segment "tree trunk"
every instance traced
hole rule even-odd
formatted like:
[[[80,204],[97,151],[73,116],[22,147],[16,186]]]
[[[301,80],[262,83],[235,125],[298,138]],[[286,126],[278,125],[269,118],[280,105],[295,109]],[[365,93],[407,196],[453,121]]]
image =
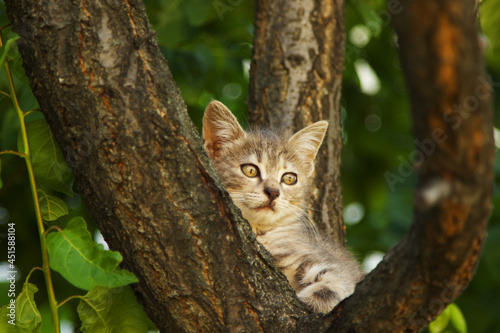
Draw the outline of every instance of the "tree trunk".
[[[239,216],[203,150],[199,136],[191,121],[146,17],[144,5],[138,0],[101,2],[97,0],[77,1],[60,0],[52,1],[6,0],[14,30],[20,34],[19,47],[34,92],[44,113],[74,172],[80,190],[94,219],[110,247],[123,255],[125,267],[137,275],[140,281],[134,288],[150,318],[162,332],[187,331],[284,331],[293,330],[299,317],[307,314],[283,275],[275,268],[269,255],[256,241],[248,224]]]
[[[254,47],[250,74],[249,101],[248,100],[250,124],[261,125],[282,131],[285,135],[290,135],[310,124],[319,120],[329,120],[329,129],[316,160],[316,174],[309,205],[311,217],[322,231],[338,243],[345,244],[342,196],[340,177],[340,165],[342,149],[342,141],[340,123],[340,102],[341,86],[344,68],[344,1],[306,0],[277,0],[257,0],[256,5]]]
[[[403,64],[409,79],[418,146],[433,147],[432,151],[419,161],[419,178],[414,223],[409,234],[357,288],[354,295],[340,304],[331,314],[321,317],[308,314],[268,255],[256,241],[248,225],[238,214],[202,149],[198,134],[187,116],[186,109],[157,44],[140,0],[119,1],[5,0],[14,29],[20,34],[19,46],[33,90],[54,133],[74,171],[79,187],[95,220],[111,248],[121,252],[126,267],[137,275],[140,282],[134,287],[149,316],[162,332],[186,331],[343,332],[385,332],[416,331],[423,327],[460,293],[471,278],[481,251],[490,207],[493,155],[490,97],[491,90],[480,65],[472,2],[423,0],[406,3],[395,17],[400,37]],[[281,105],[309,112],[312,116],[282,117],[293,129],[313,120],[330,118],[332,129],[327,149],[339,148],[338,112],[339,72],[330,72],[334,50],[320,50],[342,30],[328,8],[315,1],[314,10],[302,3],[301,17],[309,17],[315,35],[330,36],[303,59],[287,52],[285,67],[311,62],[316,67],[297,74],[294,85],[301,87],[300,80],[330,77],[311,86],[309,94],[280,88],[283,95],[295,95],[281,104],[273,104],[262,87],[251,110],[282,110]],[[258,68],[260,47],[282,38],[256,31],[265,39],[256,42],[251,89],[265,86],[255,84],[255,75],[265,76],[266,67]],[[261,1],[256,26],[266,30],[263,8],[273,6]],[[321,31],[322,27],[336,27],[334,31]],[[332,180],[330,191],[340,190]],[[338,167],[334,157],[330,172]]]
[[[383,262],[358,285],[355,293],[342,308],[342,315],[333,325],[340,331],[379,332],[416,332],[434,318],[465,289],[475,271],[486,235],[487,224],[491,208],[494,152],[491,101],[492,89],[486,77],[476,27],[474,1],[467,0],[423,1],[407,1],[401,3],[389,2],[389,8],[398,34],[401,60],[411,98],[416,148],[409,157],[417,168],[417,183],[414,206],[414,221],[406,238],[388,252]]]

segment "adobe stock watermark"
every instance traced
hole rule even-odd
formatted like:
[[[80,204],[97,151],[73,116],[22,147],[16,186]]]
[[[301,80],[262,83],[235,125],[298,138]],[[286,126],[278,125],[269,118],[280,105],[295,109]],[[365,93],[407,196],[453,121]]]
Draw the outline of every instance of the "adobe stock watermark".
[[[7,255],[8,269],[6,273],[7,277],[6,278],[9,283],[9,288],[7,292],[7,295],[9,299],[9,302],[7,306],[7,320],[8,324],[15,326],[16,320],[16,287],[15,283],[17,279],[17,269],[15,265],[16,257],[16,236],[15,223],[8,223],[7,246]]]
[[[415,139],[416,148],[411,152],[407,158],[400,156],[398,158],[399,164],[397,168],[397,173],[386,171],[384,177],[391,191],[395,191],[396,185],[403,182],[415,172],[415,166],[421,164],[424,160],[435,152],[437,145],[446,141],[448,136],[443,128],[434,128],[429,138],[421,140]],[[453,104],[453,110],[446,110],[443,116],[444,122],[450,125],[453,130],[459,129],[463,122],[470,117],[473,112],[477,111],[481,101],[487,100],[493,92],[493,86],[484,76],[478,76],[479,83],[476,88],[474,95],[468,96],[460,103]]]
[[[224,20],[224,16],[226,12],[231,12],[245,0],[216,0],[212,2],[212,6],[213,6],[220,20],[222,21]]]

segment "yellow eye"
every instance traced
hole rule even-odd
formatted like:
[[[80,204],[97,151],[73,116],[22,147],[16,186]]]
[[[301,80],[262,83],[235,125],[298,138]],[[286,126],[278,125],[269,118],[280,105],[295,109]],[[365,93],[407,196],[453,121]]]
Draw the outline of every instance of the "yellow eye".
[[[258,167],[252,164],[244,164],[246,165],[242,165],[241,168],[242,172],[247,176],[251,178],[258,176],[259,172],[259,171]]]
[[[293,173],[285,173],[282,177],[281,181],[286,184],[289,185],[293,185],[297,183],[297,175]]]

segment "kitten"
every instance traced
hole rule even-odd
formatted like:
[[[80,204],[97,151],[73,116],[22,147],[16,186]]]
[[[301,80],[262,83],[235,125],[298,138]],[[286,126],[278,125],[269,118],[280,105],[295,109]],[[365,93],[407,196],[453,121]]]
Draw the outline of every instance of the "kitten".
[[[203,121],[203,132],[204,146],[217,171],[236,205],[241,209],[244,218],[248,220],[258,239],[272,255],[278,268],[284,273],[300,299],[314,312],[328,312],[343,299],[354,293],[355,284],[364,277],[358,264],[344,247],[326,241],[319,236],[306,211],[306,201],[309,194],[309,182],[314,170],[314,159],[322,142],[328,126],[327,121],[319,121],[303,129],[287,140],[269,131],[255,131],[245,132],[227,107],[217,101],[212,101],[206,109]]]

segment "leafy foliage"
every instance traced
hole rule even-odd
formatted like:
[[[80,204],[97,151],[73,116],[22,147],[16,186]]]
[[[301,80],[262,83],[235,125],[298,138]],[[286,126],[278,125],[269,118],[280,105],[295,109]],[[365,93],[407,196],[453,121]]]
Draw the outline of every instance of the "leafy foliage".
[[[253,1],[222,1],[227,6],[222,12],[216,10],[217,3],[221,1],[207,1],[197,0],[168,2],[157,0],[145,0],[148,15],[157,32],[162,51],[169,63],[169,67],[187,105],[189,114],[196,125],[200,130],[203,112],[211,99],[216,99],[221,101],[231,109],[243,124],[247,123],[245,102],[247,97],[248,73],[252,49],[253,13]]]
[[[430,333],[443,333],[448,332],[467,333],[467,325],[462,313],[458,306],[454,302],[446,308],[436,320],[429,324],[428,329]]]
[[[2,70],[5,61],[8,61],[10,68],[13,73],[22,83],[22,85],[26,85],[29,86],[29,81],[25,73],[24,69],[22,65],[22,59],[20,53],[18,52],[16,42],[19,37],[16,33],[12,31],[10,26],[10,22],[7,16],[4,0],[0,0],[0,28],[2,28],[2,35],[4,36],[5,46],[1,48],[0,53],[0,63]]]
[[[70,167],[66,164],[59,146],[55,140],[46,121],[42,119],[37,119],[26,124],[26,128],[28,133],[28,138],[32,156],[32,160],[36,178],[41,185],[70,196],[73,195],[73,186],[74,178]],[[24,144],[19,136],[18,145],[18,150],[24,153]]]
[[[2,49],[2,53],[0,55],[0,66],[3,67],[9,53],[11,53],[11,51],[15,45],[15,43],[19,37],[20,36],[16,36],[16,37],[8,39],[8,40],[5,45],[6,46]]]
[[[50,264],[51,268],[60,273],[64,278],[75,286],[85,290],[89,290],[97,286],[114,287],[119,287],[139,281],[132,273],[120,269],[118,266],[122,259],[121,255],[117,252],[104,250],[103,245],[95,243],[87,230],[85,222],[81,217],[71,219],[64,230],[50,233],[47,237],[47,247],[49,252]]]
[[[10,303],[3,306],[0,311],[0,330],[1,332],[18,333],[32,333],[41,332],[41,327],[42,319],[35,303],[34,295],[39,289],[34,285],[29,282],[25,283],[22,291],[16,299],[15,302],[15,319],[12,324],[7,321],[12,319],[7,314],[12,313],[9,308]]]
[[[14,264],[16,260],[15,241],[9,236],[9,255],[8,268],[16,274],[10,276],[11,280],[9,292],[4,294],[10,298],[7,303],[0,311],[4,320],[0,320],[0,332],[40,332],[50,326],[41,324],[52,321],[52,329],[59,333],[59,306],[55,298],[49,264],[58,271],[71,283],[83,289],[90,289],[96,286],[120,287],[137,281],[134,275],[117,267],[122,259],[118,253],[104,250],[103,245],[93,242],[82,217],[72,218],[63,230],[54,226],[58,231],[45,236],[45,229],[42,220],[52,223],[70,212],[64,200],[38,188],[40,184],[47,189],[56,191],[73,197],[73,176],[71,170],[64,160],[59,146],[55,141],[48,125],[39,112],[24,112],[19,104],[11,73],[15,72],[22,80],[26,80],[21,65],[21,58],[15,47],[15,42],[18,38],[14,33],[2,31],[9,36],[6,45],[0,37],[0,65],[5,64],[7,84],[11,94],[0,91],[1,96],[8,96],[13,102],[14,112],[7,112],[3,120],[8,120],[12,123],[3,124],[2,129],[11,128],[0,135],[4,138],[6,132],[12,137],[14,132],[19,131],[17,142],[18,152],[14,151],[9,144],[2,143],[2,149],[8,146],[10,150],[0,151],[3,156],[16,155],[25,160],[32,197],[35,204],[35,212],[41,246],[42,266],[48,294],[51,320],[43,320],[35,302],[34,293],[38,291],[36,285],[28,282],[32,274],[28,274],[23,290],[15,300],[15,280],[18,276],[17,268]],[[107,316],[112,326],[106,325],[106,331],[119,331],[116,318]],[[133,294],[121,308],[138,307]],[[7,224],[9,213],[1,207],[0,218],[4,219],[0,224]],[[0,12],[0,22],[4,21],[6,12]],[[15,223],[10,223],[10,228],[15,230]],[[112,289],[107,289],[111,293],[120,293]],[[17,120],[18,127],[11,125]],[[0,1],[0,10],[4,7]],[[4,185],[0,179],[0,188]],[[47,260],[47,252],[51,253]]]
[[[64,216],[68,214],[68,208],[66,204],[63,200],[58,197],[46,194],[43,190],[39,190],[39,202],[41,210],[43,221],[55,221],[60,217]]]
[[[500,52],[500,32],[498,28],[500,24],[500,12],[498,9],[500,6],[500,0],[482,0],[479,9],[480,21],[483,31],[486,36],[487,40],[484,41],[489,64],[496,70],[500,70],[500,57],[497,56]]]
[[[139,304],[135,301],[135,297],[131,289],[127,287],[112,289],[101,287],[95,287],[79,302],[78,311],[82,323],[81,332],[104,333],[139,333],[148,331],[149,320]]]

